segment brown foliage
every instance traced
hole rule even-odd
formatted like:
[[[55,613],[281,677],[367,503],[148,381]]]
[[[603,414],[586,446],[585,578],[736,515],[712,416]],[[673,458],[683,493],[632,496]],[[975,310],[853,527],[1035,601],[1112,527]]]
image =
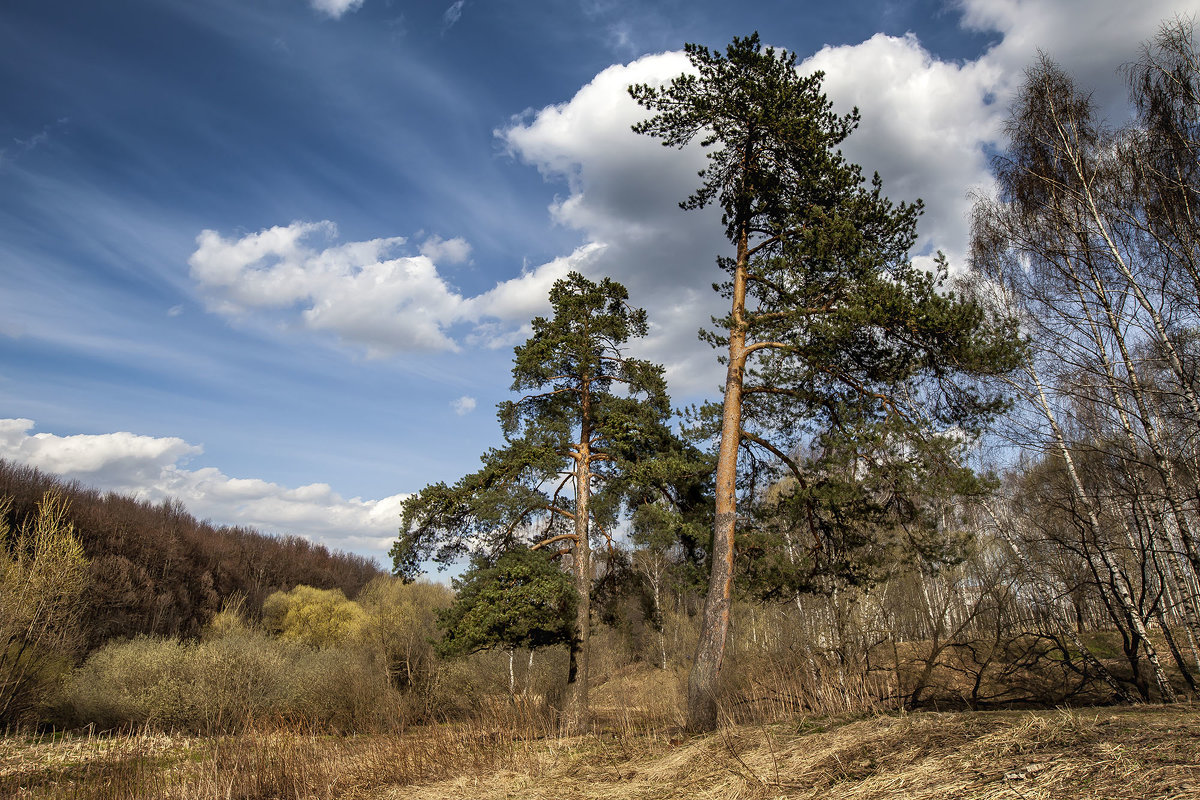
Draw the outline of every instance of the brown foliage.
[[[339,589],[351,598],[382,572],[374,562],[359,555],[336,552],[298,537],[272,537],[247,528],[219,527],[195,519],[176,500],[156,504],[67,483],[37,470],[0,460],[0,496],[13,498],[8,521],[15,528],[36,513],[36,505],[47,491],[59,492],[69,504],[69,519],[90,561],[92,586],[82,620],[89,651],[111,639],[147,635],[196,637],[220,610],[225,601],[237,595],[244,597],[247,612],[257,615],[266,596],[302,583],[322,589]]]

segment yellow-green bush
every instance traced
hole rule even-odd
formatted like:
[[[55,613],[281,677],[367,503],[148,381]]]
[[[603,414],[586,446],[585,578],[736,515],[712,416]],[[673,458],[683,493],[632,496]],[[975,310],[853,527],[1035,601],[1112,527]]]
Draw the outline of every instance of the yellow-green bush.
[[[340,589],[325,590],[303,585],[299,585],[286,592],[276,592],[267,597],[263,606],[263,624],[267,630],[284,640],[304,643],[316,647],[330,647],[347,644],[360,639],[367,624],[367,616],[359,604],[348,599]]]
[[[371,580],[356,600],[366,614],[365,639],[385,663],[392,683],[399,689],[420,691],[428,687],[437,671],[438,661],[434,652],[434,642],[440,635],[436,613],[453,603],[454,593],[446,586],[425,581],[407,583],[395,578],[383,577]]]
[[[78,669],[65,690],[61,705],[64,721],[78,725],[94,723],[103,729],[147,724],[168,729],[207,732],[238,730],[252,723],[283,721],[340,729],[373,729],[385,723],[396,703],[395,693],[389,689],[384,671],[365,650],[336,648],[318,649],[291,642],[280,641],[250,629],[191,643],[145,637],[109,645],[96,652]]]
[[[67,503],[59,494],[47,492],[39,504],[37,513],[15,529],[9,523],[12,499],[0,497],[0,726],[33,718],[46,698],[70,668],[80,642],[79,622],[89,581],[88,564],[82,546],[67,515]]]

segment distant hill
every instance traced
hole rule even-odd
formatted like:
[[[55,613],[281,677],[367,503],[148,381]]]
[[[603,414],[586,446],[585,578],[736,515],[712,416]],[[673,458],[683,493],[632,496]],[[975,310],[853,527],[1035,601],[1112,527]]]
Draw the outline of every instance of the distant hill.
[[[110,639],[140,635],[195,636],[229,599],[241,596],[250,615],[260,614],[263,599],[273,591],[304,584],[326,589],[338,588],[353,598],[368,581],[384,573],[375,562],[362,556],[336,551],[295,536],[277,537],[242,527],[219,527],[197,520],[177,501],[152,503],[67,482],[33,468],[0,460],[0,498],[12,497],[10,525],[18,526],[34,512],[45,492],[55,489],[70,501],[70,514],[91,563],[93,581],[84,622],[89,650]]]

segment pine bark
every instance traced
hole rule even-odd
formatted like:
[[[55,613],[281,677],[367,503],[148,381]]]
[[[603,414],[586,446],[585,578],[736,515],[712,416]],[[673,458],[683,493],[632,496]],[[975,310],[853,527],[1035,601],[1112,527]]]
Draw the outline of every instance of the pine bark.
[[[737,508],[737,462],[741,439],[742,392],[746,357],[746,335],[745,310],[748,237],[743,227],[738,242],[734,278],[727,375],[724,396],[722,427],[715,478],[715,518],[710,577],[702,615],[700,636],[689,677],[688,694],[688,729],[695,731],[706,731],[716,728],[718,713],[716,689],[723,662],[731,611]]]
[[[573,551],[573,571],[578,600],[576,615],[576,639],[572,649],[572,668],[569,676],[567,713],[564,722],[565,733],[574,734],[584,733],[590,721],[588,698],[589,688],[591,572],[589,530],[589,513],[591,465],[590,395],[585,381],[581,403],[581,430],[576,459],[575,491],[576,501],[574,524],[576,541]]]

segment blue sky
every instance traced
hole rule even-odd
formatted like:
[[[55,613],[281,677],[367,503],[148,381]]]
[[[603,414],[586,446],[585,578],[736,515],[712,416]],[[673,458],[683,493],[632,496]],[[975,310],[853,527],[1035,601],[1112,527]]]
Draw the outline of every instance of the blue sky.
[[[178,496],[200,517],[298,534],[384,560],[403,494],[472,471],[481,452],[499,440],[493,409],[507,394],[511,349],[530,317],[544,310],[546,289],[570,268],[621,279],[650,314],[654,330],[639,352],[664,363],[679,404],[715,395],[720,367],[694,334],[720,306],[709,288],[723,240],[712,214],[681,212],[674,204],[692,190],[699,154],[669,151],[627,130],[641,114],[622,91],[631,82],[662,81],[684,69],[683,42],[718,46],[757,29],[766,42],[797,51],[806,71],[822,68],[835,105],[860,107],[864,122],[845,149],[868,170],[880,170],[894,199],[926,199],[919,258],[940,247],[962,265],[971,192],[989,190],[987,155],[998,146],[1006,99],[1039,47],[1073,71],[1115,117],[1124,112],[1118,68],[1166,17],[1191,10],[1176,0],[943,0],[812,2],[637,2],[622,0],[115,0],[7,0],[0,9],[0,432],[0,455],[93,485],[158,500]]]

